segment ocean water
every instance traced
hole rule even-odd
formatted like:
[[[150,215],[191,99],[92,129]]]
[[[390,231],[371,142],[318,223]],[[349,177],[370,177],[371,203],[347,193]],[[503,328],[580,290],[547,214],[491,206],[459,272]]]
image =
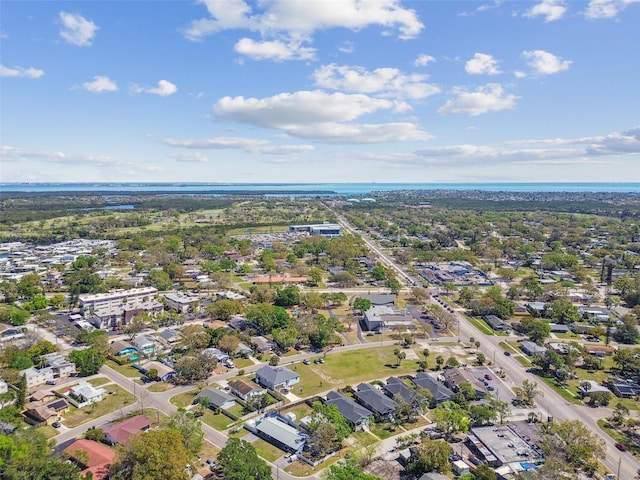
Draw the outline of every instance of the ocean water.
[[[406,190],[468,190],[500,192],[587,192],[640,193],[640,183],[431,183],[263,183],[112,183],[0,183],[0,193],[19,192],[91,192],[108,194],[110,192],[134,192],[138,193],[157,192],[192,194],[219,194],[243,192],[262,192],[273,194],[280,192],[287,194],[321,193],[327,195],[360,196],[378,192],[386,192]]]

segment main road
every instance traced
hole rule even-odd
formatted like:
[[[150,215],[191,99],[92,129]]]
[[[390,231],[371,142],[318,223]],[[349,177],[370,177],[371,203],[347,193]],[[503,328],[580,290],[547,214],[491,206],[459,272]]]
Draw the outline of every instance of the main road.
[[[597,421],[610,414],[610,409],[604,408],[596,409],[568,402],[551,387],[542,381],[538,381],[538,389],[542,394],[535,400],[538,407],[557,420],[580,420],[594,433],[605,440],[606,456],[603,462],[606,467],[617,476],[618,480],[632,480],[640,470],[640,461],[628,452],[620,452],[615,446],[615,442],[607,435],[601,435]],[[507,374],[511,387],[521,385],[525,379],[533,380],[537,378],[526,372],[517,360],[512,356],[508,357],[503,355],[503,348],[498,344],[506,338],[498,336],[486,335],[472,324],[459,312],[455,312],[459,327],[459,338],[480,338],[480,350]],[[343,216],[336,214],[339,223],[345,230],[354,235],[360,235],[363,240],[372,251],[377,254],[388,267],[393,268],[406,283],[411,286],[416,285],[416,280],[412,277],[377,245],[366,236],[361,234],[347,222]]]

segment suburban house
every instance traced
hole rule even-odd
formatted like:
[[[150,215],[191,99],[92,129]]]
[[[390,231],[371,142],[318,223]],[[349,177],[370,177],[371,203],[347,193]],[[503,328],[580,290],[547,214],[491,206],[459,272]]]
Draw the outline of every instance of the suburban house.
[[[181,334],[177,331],[173,329],[169,328],[160,333],[158,337],[164,341],[169,344],[173,344],[179,342],[181,339]]]
[[[448,388],[442,383],[433,378],[432,376],[424,372],[418,372],[413,379],[414,384],[418,387],[428,389],[432,394],[436,403],[439,404],[443,402],[451,400],[454,395],[454,392]]]
[[[374,413],[387,418],[392,418],[394,414],[396,406],[395,402],[388,397],[379,392],[377,388],[368,383],[362,383],[357,386],[355,394],[356,401]]]
[[[202,354],[211,358],[215,358],[219,362],[224,362],[230,359],[230,356],[224,352],[217,348],[213,347],[210,347],[205,349],[201,352]]]
[[[194,403],[198,403],[201,398],[207,398],[209,401],[209,407],[213,409],[228,409],[232,407],[236,404],[235,398],[224,391],[218,388],[208,388],[201,391],[197,396]]]
[[[88,382],[80,382],[75,386],[70,388],[65,394],[70,403],[79,408],[98,402],[104,399],[107,393],[104,388],[96,388]]]
[[[239,379],[235,380],[232,380],[227,383],[231,393],[235,395],[243,400],[247,401],[250,397],[261,395],[266,393],[265,389],[261,387],[252,381],[243,379]]]
[[[257,352],[262,353],[268,352],[274,350],[275,344],[263,336],[254,336],[250,338],[252,343],[254,344]]]
[[[367,426],[373,414],[371,411],[338,392],[330,391],[327,395],[326,404],[336,406],[338,410],[347,420],[356,431],[361,430]]]
[[[36,391],[30,396],[29,400],[32,402],[37,402],[40,404],[44,404],[56,398],[56,393],[49,389],[42,389]]]
[[[305,444],[307,437],[303,434],[295,427],[286,418],[276,414],[271,414],[254,420],[250,420],[245,424],[247,428],[258,436],[287,452],[296,453],[301,452]]]
[[[521,341],[520,344],[520,348],[526,355],[531,356],[535,356],[544,355],[548,348],[540,346],[533,342],[529,341]]]
[[[109,347],[110,353],[114,356],[119,357],[123,357],[131,355],[137,352],[136,348],[128,342],[120,340],[122,341],[115,341],[111,343]]]
[[[475,391],[477,396],[484,397],[486,393],[486,388],[483,382],[479,381],[472,373],[464,369],[456,368],[449,369],[445,369],[443,373],[445,385],[454,392],[458,392],[460,389],[460,384],[465,382],[471,384]]]
[[[592,380],[586,380],[579,383],[578,387],[578,391],[582,397],[588,396],[593,393],[612,393],[610,389]]]
[[[150,361],[141,366],[136,367],[146,376],[150,370],[156,370],[158,375],[157,379],[161,381],[169,381],[175,377],[176,373],[174,369],[158,361]]]
[[[525,307],[532,317],[537,318],[544,316],[547,305],[545,302],[530,302],[525,304]]]
[[[151,355],[155,353],[156,349],[156,342],[152,338],[145,335],[143,335],[134,339],[132,343],[137,350],[145,355]]]
[[[380,331],[384,329],[397,329],[412,330],[417,328],[412,315],[408,311],[392,305],[374,305],[364,313],[363,319],[366,330],[371,331]]]
[[[278,390],[289,388],[293,385],[299,383],[300,379],[299,375],[285,367],[276,367],[268,365],[265,365],[256,372],[256,382],[261,385],[269,389]]]
[[[240,342],[234,352],[234,355],[238,357],[245,357],[245,358],[250,356],[253,355],[253,349],[244,343]]]
[[[27,406],[24,414],[26,423],[37,424],[45,422],[49,424],[56,420],[58,416],[57,412],[53,409],[45,405],[35,405],[31,406]]]
[[[116,424],[104,429],[105,438],[105,442],[111,445],[124,444],[133,436],[150,428],[152,421],[144,415],[137,415],[117,424]]]
[[[495,331],[507,331],[511,327],[507,324],[501,319],[495,315],[485,315],[483,318],[486,323]]]
[[[604,323],[608,322],[612,314],[610,310],[604,307],[594,306],[579,306],[578,309],[578,313],[583,319],[588,320],[596,320],[599,322]]]
[[[387,381],[386,385],[383,386],[383,390],[385,394],[397,402],[404,403],[411,403],[416,395],[416,391],[410,387],[398,377],[390,377]]]
[[[168,307],[174,310],[180,314],[186,314],[190,312],[197,313],[200,299],[197,295],[193,295],[181,292],[165,293],[164,298]]]
[[[620,398],[632,398],[640,394],[640,385],[635,384],[631,384],[623,381],[617,381],[609,384],[610,388],[615,395]]]
[[[114,462],[117,455],[115,451],[98,442],[86,439],[81,439],[74,442],[63,450],[80,468],[83,468],[82,475],[86,477],[89,472],[93,480],[103,480],[108,478],[110,466]],[[82,455],[77,454],[82,451]]]

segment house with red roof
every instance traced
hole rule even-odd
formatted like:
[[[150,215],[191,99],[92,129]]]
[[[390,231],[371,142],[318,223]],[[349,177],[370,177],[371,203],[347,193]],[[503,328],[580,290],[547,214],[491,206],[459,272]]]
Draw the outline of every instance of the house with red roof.
[[[116,424],[104,429],[105,438],[105,442],[111,445],[122,444],[126,444],[131,437],[150,428],[152,422],[146,415],[137,415],[117,424]]]
[[[86,475],[90,472],[93,480],[103,480],[108,478],[110,466],[115,460],[116,456],[116,452],[104,445],[95,441],[86,439],[79,439],[63,450],[71,459],[83,469],[82,474]],[[78,452],[85,452],[79,456]]]

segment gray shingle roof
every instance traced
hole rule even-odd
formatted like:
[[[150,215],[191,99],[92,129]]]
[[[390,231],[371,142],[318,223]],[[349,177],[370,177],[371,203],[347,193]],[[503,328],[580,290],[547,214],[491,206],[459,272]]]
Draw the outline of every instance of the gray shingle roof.
[[[359,402],[376,413],[383,415],[394,413],[396,404],[389,398],[382,394],[373,386],[367,383],[363,383],[358,386],[355,395]]]
[[[256,372],[256,380],[269,388],[279,385],[294,379],[299,378],[299,375],[285,367],[274,367],[269,365],[265,365]]]
[[[326,403],[329,405],[335,405],[340,413],[349,421],[354,424],[358,424],[364,419],[372,415],[371,411],[345,396],[337,392],[331,391],[327,394],[327,399]]]
[[[230,401],[235,402],[235,398],[228,394],[222,390],[215,388],[217,389],[205,389],[200,392],[197,396],[197,398],[208,398],[210,401],[210,405],[216,408],[219,408],[226,403]]]
[[[419,387],[428,389],[432,394],[437,403],[450,400],[455,395],[451,390],[428,374],[423,372],[418,372],[414,378],[414,383]]]

